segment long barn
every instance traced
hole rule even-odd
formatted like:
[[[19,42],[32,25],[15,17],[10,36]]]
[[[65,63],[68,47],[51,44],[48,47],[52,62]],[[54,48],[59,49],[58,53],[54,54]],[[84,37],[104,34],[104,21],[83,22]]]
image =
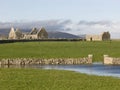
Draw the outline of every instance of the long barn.
[[[102,34],[98,35],[86,35],[86,40],[89,41],[103,41],[110,40],[110,33],[108,32],[103,32]]]

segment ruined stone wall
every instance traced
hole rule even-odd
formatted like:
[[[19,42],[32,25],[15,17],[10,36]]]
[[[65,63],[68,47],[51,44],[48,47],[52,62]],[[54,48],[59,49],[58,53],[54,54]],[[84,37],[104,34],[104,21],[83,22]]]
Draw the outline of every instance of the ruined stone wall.
[[[103,41],[110,40],[110,33],[108,32],[103,32],[102,34],[96,35],[86,35],[86,40],[89,41]]]
[[[109,57],[108,55],[104,55],[104,64],[111,64],[115,65],[120,64],[120,58]]]
[[[26,35],[25,34],[24,39],[38,39],[38,36],[36,35]]]
[[[102,41],[102,36],[100,35],[86,35],[86,40],[89,41]]]
[[[47,64],[92,64],[92,55],[88,55],[88,57],[82,58],[55,58],[57,59],[53,58],[49,59],[35,58],[23,58],[9,59],[10,58],[6,59],[0,59],[0,65],[23,65],[38,64],[44,64],[42,65]]]
[[[16,39],[16,34],[14,28],[10,28],[12,29],[10,30],[8,38],[11,39]]]

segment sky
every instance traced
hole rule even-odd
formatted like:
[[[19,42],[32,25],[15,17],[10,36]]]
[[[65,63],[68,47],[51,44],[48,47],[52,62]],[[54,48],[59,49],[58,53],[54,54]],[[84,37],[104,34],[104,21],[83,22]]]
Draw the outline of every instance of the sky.
[[[37,21],[61,20],[71,20],[72,24],[70,23],[65,26],[65,28],[71,28],[71,32],[70,30],[66,32],[77,34],[75,33],[79,33],[77,31],[83,31],[83,33],[86,33],[87,31],[91,33],[95,31],[89,31],[88,28],[93,29],[98,30],[98,32],[101,32],[105,30],[109,31],[109,29],[111,33],[115,33],[120,34],[120,12],[120,0],[0,0],[0,22],[4,22],[2,23],[9,22],[14,22]],[[85,25],[88,25],[87,27],[83,28],[83,23],[82,24],[82,27],[79,22],[83,22],[84,22]],[[91,28],[91,26],[87,24],[86,23],[93,23],[92,26],[93,24],[95,25]],[[110,27],[106,28],[106,24],[107,26],[109,21],[110,22],[109,25],[111,25]],[[101,22],[104,22],[104,26],[103,23],[101,26]],[[77,27],[76,31],[75,29],[75,27]],[[115,29],[115,31],[113,30],[111,29]],[[119,35],[116,37],[120,37]],[[70,25],[72,26],[67,26]],[[102,29],[101,31],[99,30]],[[97,25],[96,23],[97,21]],[[73,31],[72,29],[73,27]],[[94,27],[96,28],[93,28]]]
[[[74,21],[84,20],[91,21],[108,20],[119,21],[120,19],[120,0],[0,0],[0,21],[6,22],[4,21],[17,21],[26,20],[30,21],[35,20],[44,20],[61,19],[70,19]]]

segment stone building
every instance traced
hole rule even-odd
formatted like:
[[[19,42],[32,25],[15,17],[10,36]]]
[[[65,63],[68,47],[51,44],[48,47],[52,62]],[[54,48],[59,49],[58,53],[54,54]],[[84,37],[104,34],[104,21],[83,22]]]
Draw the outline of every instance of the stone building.
[[[48,34],[45,29],[45,28],[42,27],[42,28],[38,30],[37,28],[33,28],[31,32],[27,34],[24,34],[24,39],[43,39],[48,38]]]
[[[19,39],[23,38],[23,36],[22,32],[18,29],[16,29],[16,30],[12,27],[9,33],[8,39]]]
[[[110,40],[110,33],[108,32],[103,32],[102,34],[98,35],[86,35],[86,40],[89,41],[103,41]]]
[[[37,28],[33,28],[32,31],[26,34],[27,33],[23,33],[18,29],[16,29],[16,30],[12,27],[10,31],[8,39],[43,39],[48,38],[48,34],[45,29],[45,28],[42,27],[42,28],[38,30]]]

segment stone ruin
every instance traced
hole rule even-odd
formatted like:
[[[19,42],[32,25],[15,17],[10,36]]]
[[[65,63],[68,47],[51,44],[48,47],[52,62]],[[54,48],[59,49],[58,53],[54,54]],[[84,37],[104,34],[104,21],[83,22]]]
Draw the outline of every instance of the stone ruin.
[[[46,30],[44,30],[46,29],[42,27],[41,29],[33,28],[31,32],[27,33],[22,33],[19,29],[15,29],[12,27],[9,33],[8,39],[10,40],[14,40],[15,38],[15,40],[26,39],[44,39],[48,38],[48,34]]]
[[[86,40],[89,41],[106,41],[110,40],[110,33],[108,32],[103,32],[102,34],[98,35],[86,35]]]

